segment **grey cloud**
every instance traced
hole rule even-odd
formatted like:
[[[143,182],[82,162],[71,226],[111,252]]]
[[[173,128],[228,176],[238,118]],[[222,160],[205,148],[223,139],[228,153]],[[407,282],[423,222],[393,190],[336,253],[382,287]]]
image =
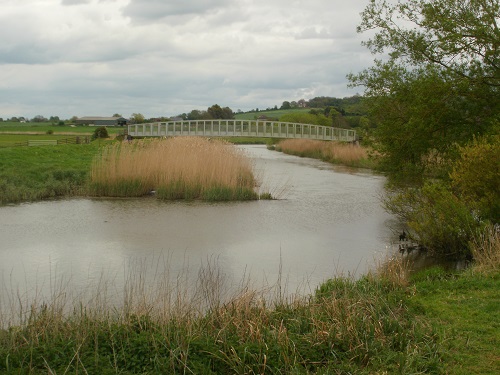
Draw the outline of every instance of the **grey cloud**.
[[[318,30],[314,27],[310,27],[305,29],[295,37],[298,39],[333,39],[334,36],[332,35],[331,31],[327,30],[326,28],[322,28]]]
[[[67,6],[75,5],[86,4],[90,3],[90,0],[62,0],[61,4],[64,5],[69,5]]]
[[[152,21],[171,16],[176,16],[192,14],[204,14],[219,8],[230,5],[230,0],[186,0],[182,1],[162,0],[132,0],[123,10],[124,15],[136,20],[144,21],[147,20]]]

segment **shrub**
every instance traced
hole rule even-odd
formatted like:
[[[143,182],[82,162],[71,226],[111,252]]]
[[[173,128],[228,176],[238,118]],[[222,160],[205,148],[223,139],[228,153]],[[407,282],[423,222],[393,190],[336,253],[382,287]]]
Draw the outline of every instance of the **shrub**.
[[[102,126],[104,127],[100,127],[96,128],[91,138],[93,140],[101,138],[109,138],[109,135],[106,127]]]
[[[472,143],[459,149],[461,154],[459,159],[455,164],[452,172],[450,175],[453,188],[457,195],[473,210],[481,217],[490,220],[495,223],[500,222],[500,141],[500,135],[490,139],[486,138],[475,139]]]
[[[427,182],[422,188],[409,188],[401,190],[387,197],[384,202],[387,209],[395,214],[408,225],[417,241],[424,246],[434,255],[449,258],[462,258],[471,256],[470,241],[486,224],[480,220],[472,213],[464,202],[454,195],[444,183],[432,182]]]

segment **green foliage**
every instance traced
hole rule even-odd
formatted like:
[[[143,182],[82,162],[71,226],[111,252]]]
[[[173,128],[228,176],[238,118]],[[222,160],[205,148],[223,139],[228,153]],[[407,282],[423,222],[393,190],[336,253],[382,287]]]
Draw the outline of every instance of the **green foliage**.
[[[333,121],[322,114],[315,114],[300,112],[295,112],[287,114],[281,116],[279,120],[285,122],[299,123],[306,124],[310,124],[326,126],[331,126]]]
[[[307,113],[311,110],[308,108],[294,108],[296,109],[280,110],[274,110],[255,112],[251,112],[239,113],[235,115],[235,119],[240,120],[255,120],[259,116],[264,114],[266,117],[278,119],[284,115],[292,113]]]
[[[459,149],[460,153],[460,158],[454,165],[453,170],[450,176],[454,190],[459,197],[473,210],[484,219],[490,220],[494,223],[500,223],[500,138],[498,135],[490,138],[485,137],[476,139],[470,144]]]
[[[104,138],[109,138],[109,136],[107,128],[103,126],[99,127],[97,127],[94,131],[91,138],[93,140]]]
[[[416,240],[422,245],[428,248],[431,253],[440,257],[457,258],[471,257],[470,240],[487,225],[474,216],[467,205],[453,194],[448,187],[441,183],[433,182],[426,182],[422,188],[409,188],[401,190],[387,197],[385,203],[386,207],[395,214],[410,227]]]
[[[393,173],[420,176],[424,173],[435,174],[433,156],[441,162],[438,169],[456,156],[455,144],[465,144],[475,135],[492,133],[500,115],[500,70],[498,60],[497,44],[500,37],[494,14],[498,14],[500,6],[498,2],[446,0],[432,1],[411,0],[394,3],[372,0],[363,13],[359,31],[376,30],[375,36],[364,44],[374,53],[388,53],[390,57],[387,61],[376,60],[374,66],[357,75],[349,75],[353,86],[365,86],[372,117],[378,126],[374,145],[385,158],[387,169]]]

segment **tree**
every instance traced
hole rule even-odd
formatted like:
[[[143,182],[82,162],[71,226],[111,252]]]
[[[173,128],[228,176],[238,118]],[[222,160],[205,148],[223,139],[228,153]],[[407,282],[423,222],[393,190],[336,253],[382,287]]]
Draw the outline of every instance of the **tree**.
[[[280,109],[285,110],[287,110],[291,108],[291,105],[289,101],[285,101],[282,103],[282,107],[281,105]]]
[[[386,54],[386,60],[376,60],[374,66],[356,75],[348,75],[352,86],[365,86],[365,95],[371,108],[371,117],[377,124],[376,136],[378,149],[385,157],[386,166],[392,170],[405,173],[412,172],[417,175],[430,171],[435,166],[436,154],[441,160],[452,159],[457,155],[456,144],[466,144],[475,135],[495,132],[500,114],[500,34],[499,27],[500,1],[493,0],[400,0],[395,3],[389,3],[383,0],[372,0],[362,14],[362,21],[357,31],[377,30],[375,36],[363,44],[376,54]]]
[[[232,110],[230,108],[226,107],[222,108],[217,104],[215,104],[208,108],[207,111],[209,118],[214,119],[232,119],[234,118],[234,114]]]
[[[206,112],[204,111],[196,110],[192,110],[187,116],[187,120],[197,120],[207,118]]]
[[[117,113],[113,114],[112,118],[113,117],[124,117],[120,114]]]
[[[32,120],[34,122],[46,122],[48,121],[44,116],[40,115],[36,115]]]
[[[91,137],[92,140],[103,138],[109,138],[109,135],[106,127],[102,126],[103,127],[97,127]]]
[[[133,113],[131,116],[131,121],[134,123],[141,124],[139,123],[144,123],[145,119],[144,115],[143,115],[140,113]]]

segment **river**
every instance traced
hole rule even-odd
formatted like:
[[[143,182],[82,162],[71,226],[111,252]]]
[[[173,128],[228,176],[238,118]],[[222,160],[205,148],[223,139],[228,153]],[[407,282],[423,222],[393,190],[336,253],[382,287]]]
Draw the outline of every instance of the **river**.
[[[279,282],[289,291],[312,292],[322,281],[340,274],[356,276],[369,270],[394,239],[391,229],[392,217],[381,208],[380,197],[383,191],[384,177],[368,171],[333,166],[321,161],[285,155],[259,146],[239,146],[253,159],[255,172],[261,182],[260,190],[270,192],[280,199],[245,202],[220,203],[188,202],[163,202],[154,198],[134,199],[64,199],[0,207],[0,280],[2,284],[0,300],[37,297],[52,294],[59,288],[75,291],[104,281],[119,293],[132,269],[141,268],[140,273],[157,275],[166,271],[175,278],[178,274],[200,275],[200,267],[218,271],[228,285],[235,285],[247,278],[255,288]]]

